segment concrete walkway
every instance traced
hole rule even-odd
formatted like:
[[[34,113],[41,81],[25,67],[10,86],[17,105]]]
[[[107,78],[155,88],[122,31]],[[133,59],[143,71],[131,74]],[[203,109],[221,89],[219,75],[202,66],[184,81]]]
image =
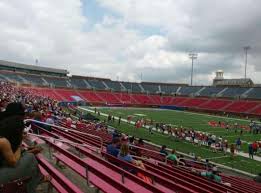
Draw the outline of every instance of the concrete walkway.
[[[240,152],[235,152],[236,155],[241,156],[247,158],[249,158],[249,154],[248,153]],[[79,109],[93,113],[96,111],[93,110],[80,107],[78,107]],[[121,118],[121,121],[132,124],[133,125],[135,125],[135,122],[132,121],[128,122],[128,120]],[[259,156],[255,156],[254,154],[254,160],[261,162],[261,157]],[[100,112],[100,115],[107,117],[108,117],[108,114],[107,114]],[[120,117],[115,117],[114,115],[114,117],[117,121],[119,118]],[[146,127],[142,127],[148,129],[149,129],[149,126],[144,126]],[[231,153],[230,152],[230,149],[228,148],[227,152]],[[156,128],[153,128],[153,131],[156,131]],[[167,134],[166,132],[165,134]]]

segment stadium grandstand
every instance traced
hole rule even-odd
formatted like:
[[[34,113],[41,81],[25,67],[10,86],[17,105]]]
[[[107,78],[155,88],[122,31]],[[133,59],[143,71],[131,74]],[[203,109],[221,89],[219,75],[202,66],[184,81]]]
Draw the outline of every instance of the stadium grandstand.
[[[261,115],[261,106],[260,102],[261,98],[261,88],[254,85],[250,79],[243,80],[241,79],[223,79],[223,72],[218,71],[217,76],[213,82],[213,86],[191,86],[184,84],[179,84],[144,82],[131,82],[113,81],[108,79],[93,77],[73,76],[67,76],[69,72],[67,70],[47,68],[38,66],[28,65],[4,61],[0,61],[0,79],[17,84],[26,89],[31,89],[37,95],[43,95],[64,102],[77,102],[77,100],[85,101],[90,104],[95,105],[108,105],[112,106],[117,105],[133,105],[142,107],[147,106],[167,106],[175,108],[184,108],[195,111],[202,111],[216,113],[227,113],[245,116],[255,116],[257,117]]]
[[[0,0],[0,7],[0,193],[261,193],[261,48],[260,44],[261,34],[261,0],[246,1],[144,0],[46,0],[23,1],[19,0]]]
[[[121,122],[125,120],[108,113],[108,120],[102,121],[97,106],[108,107],[146,107],[174,109],[185,111],[212,113],[228,113],[240,116],[248,116],[259,117],[261,113],[261,101],[260,88],[252,84],[243,85],[228,81],[210,86],[191,86],[184,84],[180,84],[145,82],[132,82],[114,81],[102,78],[69,75],[67,70],[49,68],[4,61],[0,61],[0,95],[1,121],[0,143],[5,149],[4,151],[9,152],[11,147],[16,151],[12,159],[12,153],[0,155],[0,170],[5,170],[6,176],[0,175],[0,192],[11,193],[40,192],[44,190],[61,193],[102,192],[159,192],[163,193],[172,192],[233,192],[252,193],[261,191],[261,185],[256,182],[261,177],[243,171],[237,170],[184,153],[162,147],[133,135],[120,132]],[[86,114],[77,107],[81,105],[95,106],[95,110],[90,113]],[[169,131],[175,136],[179,135],[177,130],[172,130],[167,126],[160,126],[161,129]],[[134,124],[138,127],[147,126],[139,120]],[[16,132],[17,137],[11,137],[7,130]],[[210,143],[197,137],[197,143]],[[12,170],[4,167],[14,166],[18,161],[20,163]],[[157,131],[157,123],[155,128],[149,127],[151,133]],[[199,137],[203,134],[190,131],[194,135]],[[19,125],[23,119],[27,128]],[[10,140],[11,146],[6,145],[6,139]],[[118,124],[111,125],[116,117]],[[18,140],[23,146],[15,146]],[[19,132],[19,128],[26,133]],[[132,127],[125,125],[121,127]],[[223,168],[222,172],[218,167]]]

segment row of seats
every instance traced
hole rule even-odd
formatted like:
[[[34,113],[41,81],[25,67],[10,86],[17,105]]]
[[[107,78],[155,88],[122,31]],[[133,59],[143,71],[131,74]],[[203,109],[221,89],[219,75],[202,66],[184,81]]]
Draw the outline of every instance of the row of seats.
[[[40,76],[36,75],[19,73],[13,73],[4,71],[0,71],[0,78],[5,80],[12,81],[20,82],[25,84],[29,84],[41,86],[47,86],[68,88],[85,89],[107,90],[118,91],[129,91],[135,93],[148,93],[150,94],[163,93],[168,95],[175,94],[183,96],[195,95],[198,96],[207,96],[209,97],[214,96],[234,98],[235,97],[241,97],[255,99],[261,99],[261,88],[248,88],[232,87],[228,88],[224,87],[215,87],[209,86],[205,87],[199,86],[181,86],[172,84],[156,83],[143,82],[141,83],[112,81],[108,79],[101,79],[87,78],[75,76],[62,78],[63,77]]]
[[[35,95],[47,96],[56,100],[63,101],[75,101],[74,97],[81,98],[81,99],[90,103],[109,105],[159,105],[170,105],[179,107],[183,107],[199,109],[208,110],[228,112],[239,113],[246,113],[260,115],[261,113],[261,103],[258,101],[251,101],[239,100],[239,101],[224,99],[216,99],[196,97],[197,98],[185,97],[176,97],[166,96],[152,95],[132,93],[130,94],[121,92],[97,91],[91,91],[93,90],[85,91],[81,91],[65,89],[34,88],[29,88],[32,93],[33,91]]]
[[[90,149],[85,147],[77,146],[73,147],[83,156],[79,157],[69,151],[69,147],[63,144],[57,144],[52,140],[44,139],[55,151],[53,155],[57,160],[73,171],[103,192],[195,192],[202,192],[206,193],[215,192],[219,193],[223,192],[240,193],[261,192],[261,186],[249,180],[242,179],[238,177],[228,176],[222,173],[222,178],[223,182],[231,184],[231,187],[208,180],[193,173],[188,168],[176,167],[170,166],[163,162],[152,160],[154,159],[143,160],[146,170],[140,168],[109,155],[103,150],[98,154]],[[42,134],[54,138],[61,138],[77,143],[98,146],[97,140],[91,137],[84,137],[84,133],[89,134],[93,134],[92,129],[82,130],[80,134],[73,130],[76,127],[69,127],[68,130],[62,130],[57,128],[53,128],[52,133],[40,128],[39,128]],[[122,168],[128,168],[144,174],[154,180],[152,184],[146,182]],[[150,151],[150,147],[146,147],[142,152],[143,156],[146,151]],[[110,134],[104,134],[104,141],[109,140],[105,137]],[[70,183],[67,180],[66,183]]]
[[[193,183],[197,184],[199,187],[204,189],[204,191],[202,190],[198,190],[202,192],[203,192],[210,190],[213,192],[258,192],[261,190],[261,186],[252,180],[247,179],[243,179],[239,177],[229,176],[222,174],[222,178],[223,182],[230,183],[232,187],[225,187],[220,184],[215,183],[191,173],[191,171],[187,168],[180,168],[174,167],[174,168],[161,162],[159,162],[155,166],[155,162],[146,161],[144,160],[145,165],[147,169],[148,169],[152,172],[156,173],[163,177],[166,177],[167,179],[171,179],[177,182],[177,178],[181,180],[185,180],[189,183],[188,187],[193,187],[193,190],[197,190],[195,186],[193,186]],[[151,145],[147,144],[142,152],[142,154],[146,157],[148,157],[148,154],[146,154],[146,148],[148,153],[151,150],[157,151],[159,152],[159,149]],[[156,158],[156,160],[161,160],[163,159],[157,157],[163,155],[159,154],[156,157],[154,152],[154,156],[153,159]],[[251,183],[251,187],[249,186]]]

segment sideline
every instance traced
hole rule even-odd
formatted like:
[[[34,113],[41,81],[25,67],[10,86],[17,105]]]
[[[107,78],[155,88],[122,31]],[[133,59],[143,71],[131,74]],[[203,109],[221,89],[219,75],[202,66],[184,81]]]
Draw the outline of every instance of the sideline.
[[[218,166],[219,167],[230,170],[235,171],[235,172],[243,174],[250,177],[255,177],[256,175],[250,173],[234,168],[224,165],[214,162],[210,161],[210,163],[212,163]],[[89,107],[85,108],[81,107],[76,107],[81,110],[90,112],[94,113],[95,111],[88,108]],[[188,154],[181,152],[177,151],[178,154],[182,155],[187,157],[194,158],[194,157]],[[143,142],[145,142],[152,145],[160,148],[161,146],[151,142],[145,141]],[[247,159],[248,157],[249,159],[248,154],[244,155],[245,153],[242,154],[243,153],[239,152],[240,154],[237,154],[243,157],[245,157],[246,155]],[[109,115],[101,112],[100,112],[100,115],[107,117]],[[122,118],[121,120],[124,122],[128,122],[127,120]],[[136,123],[132,121],[129,123],[134,124]],[[115,117],[116,120],[120,119],[117,117]],[[167,148],[168,151],[171,151],[171,149]],[[257,161],[261,161],[261,157],[260,160],[258,160],[254,159]],[[230,152],[230,150],[227,151]],[[257,157],[256,155],[255,157]]]

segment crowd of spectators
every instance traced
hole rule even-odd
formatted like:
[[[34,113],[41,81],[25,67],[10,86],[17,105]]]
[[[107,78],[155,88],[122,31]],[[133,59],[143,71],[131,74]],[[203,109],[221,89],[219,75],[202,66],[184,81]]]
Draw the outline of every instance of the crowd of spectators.
[[[25,133],[26,124],[24,123],[24,119],[29,118],[33,118],[50,122],[50,114],[57,114],[60,110],[56,101],[50,99],[45,97],[35,95],[30,89],[20,88],[12,85],[12,84],[0,81],[0,147],[0,184],[9,184],[18,179],[22,179],[27,181],[26,185],[28,193],[34,193],[39,184],[50,181],[50,176],[45,176],[40,172],[35,155],[42,151],[42,147],[32,146],[25,148],[22,145],[23,139],[27,137]]]
[[[22,140],[26,137],[24,131],[25,128],[24,119],[29,118],[50,124],[54,124],[55,122],[54,117],[59,116],[66,118],[66,126],[71,127],[73,122],[70,115],[64,113],[57,102],[47,97],[36,95],[32,90],[13,86],[12,84],[0,81],[0,153],[0,184],[7,183],[14,180],[31,176],[28,180],[27,187],[28,192],[31,193],[35,192],[36,187],[41,183],[50,181],[51,177],[42,175],[39,169],[35,154],[40,153],[42,149],[36,146],[32,146],[26,149],[22,147]],[[115,130],[112,135],[113,136],[112,143],[107,146],[107,153],[123,161],[127,162],[145,170],[147,169],[139,158],[142,157],[142,148],[144,148],[144,143],[142,139],[136,140],[132,137],[129,137],[121,134]],[[222,149],[225,153],[228,146],[228,142],[215,136],[195,131],[191,129],[165,127],[170,135],[179,139],[191,141],[193,143],[201,145],[207,145],[211,147],[215,146],[215,149]],[[165,155],[166,159],[175,163],[176,166],[181,160],[174,149],[170,152],[168,152],[164,144],[158,153]],[[108,133],[107,125],[102,122],[95,123],[91,122],[85,122],[90,127],[97,131]],[[205,173],[200,173],[200,175],[207,177],[212,178],[216,181],[220,181],[215,170],[210,170]],[[140,173],[135,173],[135,171],[131,171],[150,184],[152,182],[150,178]],[[83,122],[81,118],[74,124],[80,128]],[[256,145],[252,145],[253,153],[254,154],[256,150]],[[111,117],[109,121],[115,121],[114,117]],[[121,119],[119,119],[117,124],[121,124]],[[52,127],[45,127],[49,131]],[[239,145],[242,145],[237,143],[237,150]],[[132,148],[136,146],[140,148]],[[186,165],[184,161],[182,165]]]

